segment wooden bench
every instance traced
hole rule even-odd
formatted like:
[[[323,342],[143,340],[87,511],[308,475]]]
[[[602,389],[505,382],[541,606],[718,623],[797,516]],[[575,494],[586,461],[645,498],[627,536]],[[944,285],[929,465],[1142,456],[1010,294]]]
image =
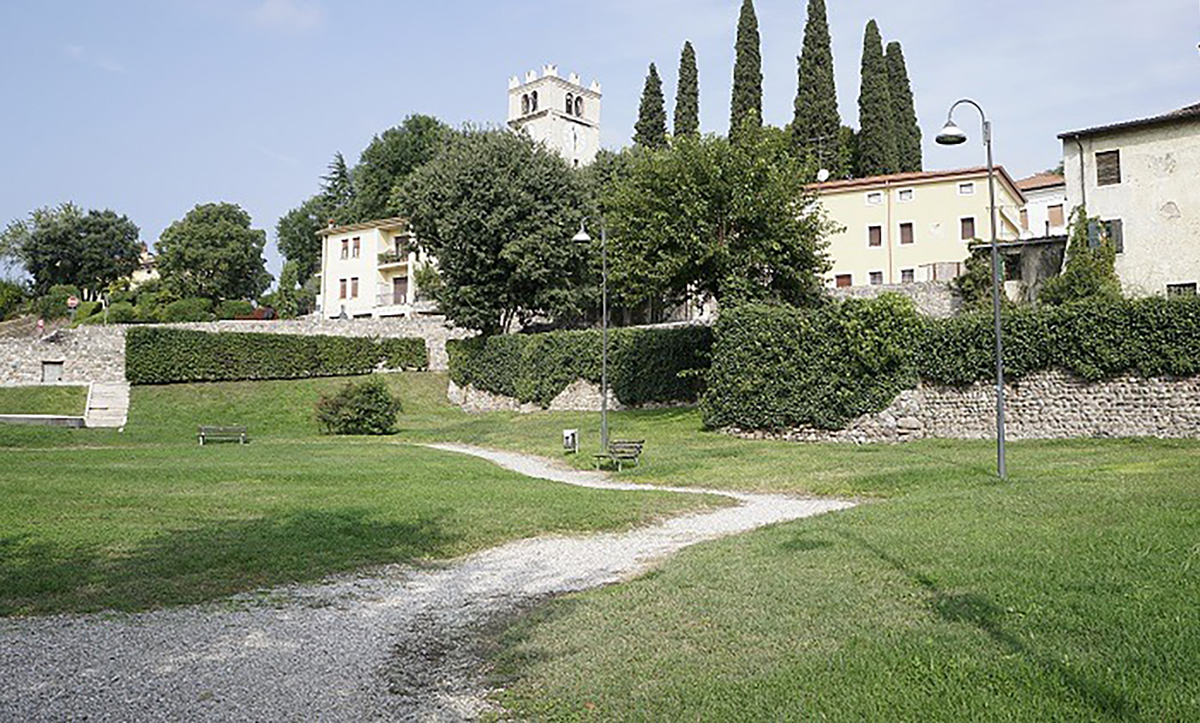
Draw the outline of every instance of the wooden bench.
[[[617,465],[618,472],[622,469],[623,462],[633,461],[636,466],[640,466],[640,458],[644,445],[644,440],[611,440],[606,452],[594,454],[595,465],[598,470],[605,460],[613,462]]]
[[[247,443],[248,439],[248,431],[246,426],[210,426],[202,425],[198,427],[198,436],[199,444],[203,446],[206,442],[219,441],[237,441],[241,444]]]

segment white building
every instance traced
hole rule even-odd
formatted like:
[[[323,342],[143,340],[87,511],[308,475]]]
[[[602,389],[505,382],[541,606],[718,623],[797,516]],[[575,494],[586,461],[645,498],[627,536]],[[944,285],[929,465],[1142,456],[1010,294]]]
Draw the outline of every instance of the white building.
[[[415,248],[407,221],[400,217],[324,229],[319,233],[323,237],[318,312],[324,318],[345,318],[407,316],[430,310],[433,305],[420,299],[415,276],[416,269],[426,263],[434,263]]]
[[[1068,203],[1069,208],[1085,205],[1089,216],[1098,216],[1117,243],[1116,269],[1125,291],[1131,294],[1196,293],[1200,273],[1200,103],[1164,115],[1060,134],[1063,145]]]
[[[600,149],[601,85],[594,81],[586,89],[577,74],[573,73],[566,79],[559,77],[557,67],[553,65],[546,65],[539,76],[536,71],[528,71],[523,82],[515,76],[509,80],[508,107],[508,124],[514,130],[525,130],[534,140],[542,142],[576,167],[591,164]]]
[[[1017,181],[1016,186],[1025,195],[1026,201],[1025,207],[1019,212],[1022,229],[1021,238],[1044,238],[1065,235],[1069,224],[1065,176],[1053,173],[1042,173]]]

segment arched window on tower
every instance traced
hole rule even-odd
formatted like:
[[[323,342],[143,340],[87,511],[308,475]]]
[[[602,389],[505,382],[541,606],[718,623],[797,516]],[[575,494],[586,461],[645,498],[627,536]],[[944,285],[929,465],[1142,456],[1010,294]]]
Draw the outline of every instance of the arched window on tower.
[[[530,95],[531,103],[531,112],[537,112],[538,108],[538,93],[535,89]]]
[[[575,97],[574,108],[574,114],[579,117],[582,117],[584,113],[584,100],[582,96]]]
[[[530,96],[526,94],[522,96],[522,114],[528,114],[531,108],[530,101]]]
[[[569,115],[573,114],[574,97],[572,93],[567,93],[566,97],[565,106],[565,112]]]

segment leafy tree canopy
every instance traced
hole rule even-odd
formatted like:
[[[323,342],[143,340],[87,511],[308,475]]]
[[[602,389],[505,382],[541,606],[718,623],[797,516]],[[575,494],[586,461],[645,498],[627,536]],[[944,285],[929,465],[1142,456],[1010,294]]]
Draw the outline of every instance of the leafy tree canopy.
[[[288,212],[278,220],[276,227],[276,242],[280,251],[290,263],[294,263],[294,271],[301,285],[318,270],[321,260],[322,237],[316,235],[328,224],[330,207],[325,196],[319,195],[310,198],[298,207]]]
[[[829,225],[816,210],[804,180],[811,173],[784,151],[790,141],[782,131],[770,133],[747,122],[736,145],[719,137],[676,138],[666,150],[633,156],[629,177],[615,182],[606,195],[613,261],[610,266],[614,286],[624,302],[634,304],[656,298],[715,297],[724,304],[753,300],[770,300],[796,304],[814,303],[821,295],[821,275],[829,265],[823,251]]]
[[[570,243],[584,212],[585,200],[581,181],[563,159],[525,135],[503,130],[466,129],[451,133],[436,159],[414,171],[393,199],[398,210],[411,221],[420,245],[438,258],[438,269],[444,284],[436,294],[440,309],[455,324],[490,334],[509,330],[514,322],[526,323],[539,316],[562,320],[578,317],[587,305],[587,263],[589,250]]]
[[[887,44],[885,56],[889,82],[889,94],[893,109],[893,128],[896,138],[898,172],[918,172],[923,170],[923,163],[921,142],[922,136],[915,109],[915,104],[901,44],[897,40]]]
[[[830,37],[824,0],[809,0],[802,50],[798,60],[798,85],[794,105],[793,136],[796,147],[815,157],[817,165],[829,169],[837,175],[844,169],[831,167],[838,158],[840,121],[838,108]]]
[[[896,173],[899,168],[896,134],[894,128],[894,111],[889,88],[890,81],[883,53],[882,40],[876,21],[871,19],[866,27],[862,55],[859,106],[858,163],[857,176],[866,177]]]
[[[198,205],[164,231],[158,244],[159,267],[165,286],[180,297],[201,297],[215,300],[256,298],[269,286],[271,279],[262,256],[266,238],[264,230],[252,229],[250,215],[233,203],[210,203]]]
[[[354,223],[395,216],[396,209],[390,205],[393,189],[400,184],[416,169],[433,158],[449,131],[448,127],[435,118],[418,114],[409,116],[398,126],[387,130],[375,138],[362,153],[358,164],[351,173],[354,191],[349,213],[338,219],[339,223]],[[326,178],[326,193],[334,193],[339,188]]]
[[[32,278],[35,293],[43,294],[55,285],[72,285],[90,295],[100,292],[117,279],[130,275],[138,266],[142,247],[139,241],[139,228],[126,217],[109,210],[84,212],[70,202],[54,208],[42,208],[31,212],[29,218],[12,222],[0,237],[0,248],[5,248],[20,260]]]

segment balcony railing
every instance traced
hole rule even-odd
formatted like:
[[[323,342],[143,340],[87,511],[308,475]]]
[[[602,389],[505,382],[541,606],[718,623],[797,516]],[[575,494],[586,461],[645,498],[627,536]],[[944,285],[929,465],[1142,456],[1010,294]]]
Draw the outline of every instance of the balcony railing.
[[[388,252],[383,252],[378,254],[378,264],[381,266],[407,263],[408,259],[408,253]]]

